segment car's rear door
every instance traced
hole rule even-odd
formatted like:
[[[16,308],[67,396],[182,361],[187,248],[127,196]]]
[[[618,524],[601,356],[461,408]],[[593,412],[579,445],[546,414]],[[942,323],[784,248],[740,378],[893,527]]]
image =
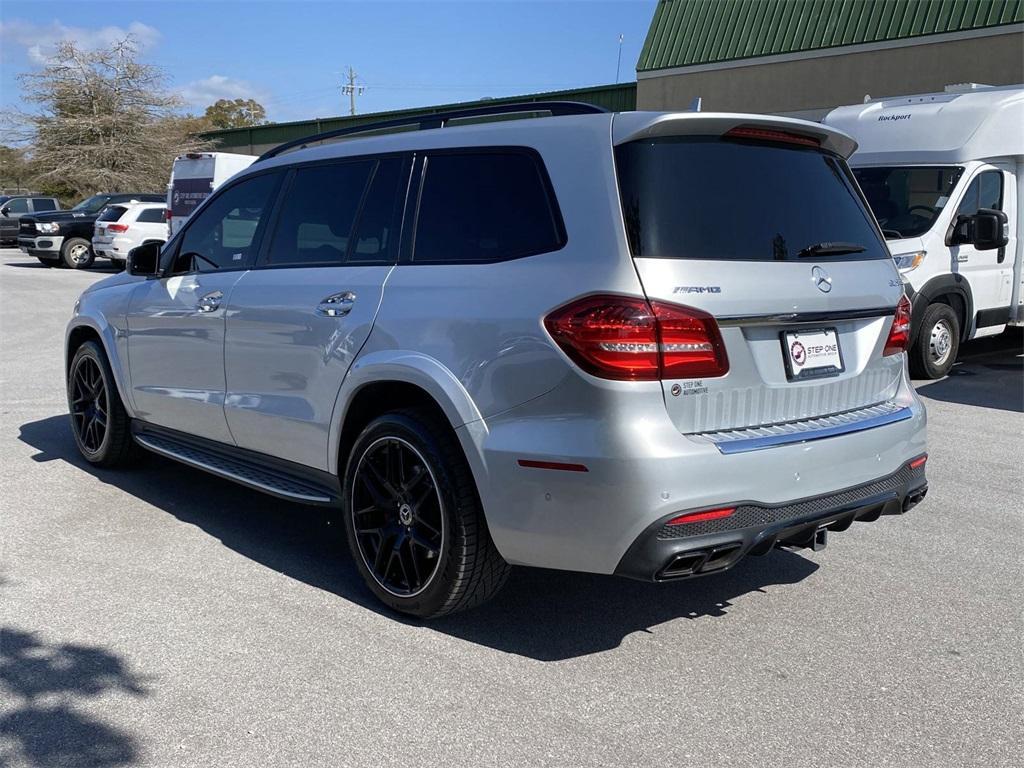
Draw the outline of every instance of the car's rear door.
[[[398,228],[411,162],[400,155],[381,158],[363,158],[301,166],[291,171],[261,264],[236,284],[229,301],[225,361],[227,382],[226,417],[238,446],[327,471],[328,441],[335,402],[345,375],[370,332],[380,304],[384,282],[397,258]]]
[[[727,374],[689,378],[669,377],[664,381],[666,405],[678,429],[689,434],[762,427],[839,414],[888,402],[897,392],[903,368],[903,356],[882,354],[902,289],[897,272],[843,158],[820,145],[820,138],[761,124],[754,118],[750,127],[709,124],[698,130],[692,121],[675,132],[670,125],[619,141],[615,153],[625,227],[644,291],[651,300],[692,307],[716,318],[729,363]]]

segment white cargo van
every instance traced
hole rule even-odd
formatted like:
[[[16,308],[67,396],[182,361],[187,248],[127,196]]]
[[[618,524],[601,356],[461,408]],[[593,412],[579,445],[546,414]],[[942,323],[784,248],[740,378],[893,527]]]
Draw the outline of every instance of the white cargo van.
[[[947,87],[945,92],[874,100],[833,110],[823,122],[851,134],[860,145],[849,161],[886,238],[913,303],[912,335],[909,356],[912,374],[926,379],[945,376],[955,361],[961,341],[1001,333],[1008,324],[1021,324],[1024,318],[1022,307],[1022,269],[1024,240],[1019,235],[1024,201],[1024,85],[994,87],[969,84]]]
[[[256,156],[217,152],[205,152],[201,153],[190,153],[177,157],[173,163],[171,178],[168,188],[167,209],[167,216],[169,224],[169,237],[173,236],[201,202],[214,190],[238,172],[245,169],[256,160]]]

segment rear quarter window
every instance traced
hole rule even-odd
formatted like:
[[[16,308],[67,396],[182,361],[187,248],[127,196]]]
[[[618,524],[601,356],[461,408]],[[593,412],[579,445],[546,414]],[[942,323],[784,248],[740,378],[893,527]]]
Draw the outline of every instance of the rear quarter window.
[[[33,208],[35,212],[52,211],[56,210],[56,202],[52,199],[35,199],[33,202]]]
[[[616,162],[624,220],[630,248],[634,257],[699,259],[734,261],[782,261],[799,259],[800,251],[822,243],[852,243],[864,247],[859,253],[814,257],[831,260],[887,259],[891,258],[843,159],[815,149],[753,141],[697,137],[674,137],[632,142],[616,148]]]
[[[160,208],[153,208],[140,211],[136,220],[140,223],[163,223],[165,220],[165,213],[166,209]]]
[[[473,151],[429,154],[426,161],[418,211],[413,253],[413,263],[488,263],[519,258],[557,250],[565,244],[564,232],[549,183],[539,157],[534,152],[514,150]]]

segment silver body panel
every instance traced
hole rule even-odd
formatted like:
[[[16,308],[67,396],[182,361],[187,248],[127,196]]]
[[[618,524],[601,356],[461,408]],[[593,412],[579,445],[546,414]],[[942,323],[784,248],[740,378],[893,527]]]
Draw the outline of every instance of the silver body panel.
[[[275,157],[243,173],[319,159],[446,147],[526,145],[541,154],[568,234],[565,246],[554,252],[492,264],[256,269],[147,280],[119,274],[84,294],[68,331],[86,324],[101,334],[132,417],[336,474],[345,466],[339,440],[350,403],[363,387],[383,380],[415,384],[434,399],[456,432],[473,473],[492,536],[501,554],[512,563],[609,573],[643,529],[664,515],[708,505],[741,502],[781,503],[845,488],[889,474],[925,449],[925,412],[908,381],[903,355],[880,355],[902,287],[891,261],[827,263],[836,290],[826,297],[810,281],[811,262],[739,264],[631,258],[616,186],[613,142],[686,120],[688,130],[699,129],[694,117],[645,115],[546,118],[380,136],[317,147]],[[703,382],[707,392],[682,398],[671,395],[672,381],[630,382],[604,380],[584,373],[555,345],[542,324],[544,316],[568,301],[593,292],[659,298],[734,319],[721,328],[732,366],[726,376]],[[847,369],[840,377],[817,381],[788,382],[782,369],[779,331],[801,313],[856,313],[875,307],[879,314],[835,320]],[[709,434],[823,417],[892,402],[902,418],[863,429],[750,451],[722,452]],[[319,301],[336,291],[351,291],[357,297],[348,315],[328,318],[314,312]],[[519,459],[580,463],[588,472],[564,472],[523,468]],[[680,300],[676,285],[721,284],[721,293]],[[211,290],[222,290],[224,299],[214,313],[197,313],[196,300]],[[855,146],[848,136],[813,126],[845,154]],[[792,121],[744,116],[743,120],[790,126]]]

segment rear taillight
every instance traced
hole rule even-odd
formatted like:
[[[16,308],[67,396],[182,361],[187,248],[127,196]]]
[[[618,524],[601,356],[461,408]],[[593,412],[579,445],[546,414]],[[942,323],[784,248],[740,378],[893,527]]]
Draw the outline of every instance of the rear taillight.
[[[906,350],[909,343],[912,305],[907,296],[903,295],[898,303],[890,331],[883,352],[884,356],[902,353]]]
[[[107,232],[128,232],[128,224],[107,224]]]
[[[598,295],[581,299],[552,312],[543,322],[558,346],[581,368],[592,375],[615,380],[649,380],[722,376],[728,371],[728,360],[717,324],[712,316],[692,308],[626,296]]]
[[[170,209],[166,209],[165,212],[164,216],[166,221],[171,221],[172,217],[172,213]]]
[[[776,143],[792,144],[817,148],[821,146],[820,140],[809,136],[775,129],[771,129],[752,126],[740,126],[730,130],[723,135],[725,139],[743,139]]]

